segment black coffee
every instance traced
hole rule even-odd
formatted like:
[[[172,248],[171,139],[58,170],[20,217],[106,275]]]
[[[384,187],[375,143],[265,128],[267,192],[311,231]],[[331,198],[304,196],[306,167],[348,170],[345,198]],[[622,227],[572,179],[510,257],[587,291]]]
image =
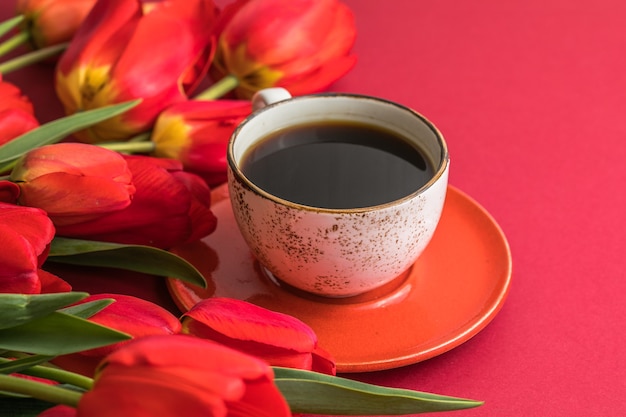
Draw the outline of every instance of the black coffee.
[[[292,202],[320,208],[356,208],[373,206],[393,201],[408,195],[417,190],[433,177],[434,170],[427,158],[423,156],[422,152],[401,137],[391,132],[367,125],[337,122],[331,123],[303,125],[276,132],[266,137],[243,156],[242,171],[248,179],[267,192]]]

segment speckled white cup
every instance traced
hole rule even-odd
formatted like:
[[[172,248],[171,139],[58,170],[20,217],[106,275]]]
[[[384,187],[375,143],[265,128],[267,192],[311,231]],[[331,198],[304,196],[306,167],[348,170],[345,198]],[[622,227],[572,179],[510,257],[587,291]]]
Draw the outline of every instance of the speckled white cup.
[[[326,297],[346,297],[359,295],[383,286],[398,277],[414,263],[431,239],[441,216],[448,183],[449,159],[446,143],[437,129],[422,116],[410,109],[392,102],[372,97],[337,93],[292,97],[283,89],[268,89],[258,93],[252,100],[256,111],[235,129],[228,148],[228,185],[233,211],[240,231],[255,257],[271,277],[304,291]],[[274,196],[259,188],[242,173],[240,165],[247,150],[275,130],[297,125],[332,120],[350,121],[374,125],[394,132],[416,144],[431,161],[435,172],[430,181],[417,191],[398,200],[372,207],[349,209],[314,208],[293,203]]]

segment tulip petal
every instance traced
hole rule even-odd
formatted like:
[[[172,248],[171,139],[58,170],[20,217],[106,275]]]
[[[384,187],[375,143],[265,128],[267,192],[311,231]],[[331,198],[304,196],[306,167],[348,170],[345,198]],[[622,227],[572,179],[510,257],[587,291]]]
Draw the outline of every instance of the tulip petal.
[[[111,63],[115,57],[105,55],[115,50],[104,48],[110,37],[122,28],[132,26],[131,21],[141,16],[141,3],[137,1],[117,0],[101,0],[96,3],[75,35],[72,41],[64,53],[58,64],[59,71],[67,75],[76,63],[84,64],[99,59],[98,63]]]
[[[272,417],[276,416],[276,410],[280,410],[284,408],[284,397],[272,388],[269,382],[264,380],[258,380],[249,382],[244,396],[241,401],[235,402],[228,404],[229,413],[228,417],[248,417],[252,416],[265,417]]]
[[[294,78],[287,78],[281,79],[277,86],[282,86],[287,87],[293,96],[322,91],[327,88],[334,82],[349,72],[356,65],[356,56],[348,56],[336,59],[332,63],[325,65],[310,73]]]
[[[55,230],[50,220],[42,210],[32,208],[16,206],[11,204],[0,203],[0,247],[2,247],[0,254],[0,292],[35,294],[41,292],[41,284],[38,272],[38,268],[43,262],[47,254],[50,242],[54,236]]]
[[[91,176],[107,178],[126,184],[130,183],[132,176],[123,157],[115,152],[101,147],[78,143],[59,143],[51,145],[42,146],[28,152],[13,170],[10,178],[15,181],[30,181],[42,175],[60,171],[80,176]],[[132,192],[131,187],[128,192]]]
[[[10,204],[0,203],[0,227],[8,228],[16,232],[26,240],[34,249],[37,256],[43,253],[45,249],[54,236],[55,231],[52,223],[44,211],[36,208],[23,207]],[[2,232],[0,236],[5,235]]]
[[[123,209],[130,204],[127,185],[113,182],[106,178],[90,177],[78,177],[74,175],[60,172],[42,176],[37,179],[21,185],[22,194],[19,199],[20,204],[32,207],[44,207],[50,216],[54,217],[56,226],[61,226],[69,222],[74,223],[78,218],[85,219],[93,218],[102,213],[107,213]],[[94,196],[91,190],[98,190],[98,195]]]
[[[27,96],[23,95],[19,88],[11,83],[2,80],[0,75],[0,97],[3,97],[0,101],[0,111],[9,110],[20,110],[30,114],[34,114],[34,108],[32,103]]]
[[[299,320],[291,316],[265,309],[250,303],[233,299],[217,297],[203,300],[198,303],[182,316],[187,326],[194,322],[200,324],[195,328],[200,331],[204,326],[209,331],[216,332],[231,338],[247,341],[252,341],[299,352],[309,352],[313,350],[318,339],[312,329]]]
[[[59,277],[53,274],[43,270],[39,268],[38,274],[41,284],[41,293],[44,294],[66,292],[72,291],[71,285],[67,282]]]
[[[21,135],[38,127],[39,123],[33,115],[24,111],[16,109],[11,109],[9,110],[4,110],[0,111],[0,145],[1,145]]]
[[[27,239],[7,227],[0,227],[0,245],[2,249],[0,252],[0,281],[0,292],[12,293],[35,294],[39,293],[41,289],[41,285],[37,271],[37,256]]]

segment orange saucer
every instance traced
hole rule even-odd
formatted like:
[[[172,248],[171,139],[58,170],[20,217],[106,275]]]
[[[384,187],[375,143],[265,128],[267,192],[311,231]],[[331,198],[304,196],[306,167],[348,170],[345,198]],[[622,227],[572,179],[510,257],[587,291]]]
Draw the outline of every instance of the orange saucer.
[[[275,283],[263,273],[253,258],[236,226],[226,189],[223,185],[214,191],[213,210],[218,218],[218,229],[200,242],[177,248],[174,252],[190,261],[203,273],[208,282],[207,290],[173,279],[168,279],[168,286],[175,302],[183,312],[199,301],[212,296],[229,297],[248,301],[266,308],[295,316],[312,327],[318,336],[320,345],[335,357],[338,372],[357,372],[383,370],[415,363],[443,353],[463,343],[479,332],[493,319],[504,303],[511,282],[511,255],[505,236],[493,218],[475,201],[454,187],[449,188],[440,224],[426,251],[407,273],[379,291],[361,296],[342,299],[329,299],[308,295]]]

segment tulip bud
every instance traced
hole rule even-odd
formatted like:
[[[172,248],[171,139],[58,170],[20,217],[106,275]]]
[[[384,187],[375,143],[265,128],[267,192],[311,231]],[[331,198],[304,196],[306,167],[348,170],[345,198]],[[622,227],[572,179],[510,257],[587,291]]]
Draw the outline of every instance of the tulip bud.
[[[226,152],[229,139],[236,126],[251,113],[251,102],[242,100],[217,100],[215,101],[188,101],[172,106],[161,113],[153,129],[151,138],[155,146],[154,154],[158,157],[172,158],[181,161],[186,171],[194,173],[200,176],[211,186],[225,182],[227,169]]]
[[[18,13],[24,16],[24,22],[22,25],[22,30],[28,33],[30,42],[35,49],[39,49],[47,46],[59,44],[70,41],[73,36],[97,0],[18,0],[16,9]]]
[[[145,7],[140,0],[100,0],[96,4],[59,61],[56,72],[56,90],[67,114],[137,99],[142,99],[141,103],[123,114],[96,124],[74,135],[82,141],[93,143],[107,141],[123,141],[150,129],[160,112],[172,104],[186,100],[189,94],[204,77],[213,54],[213,25],[217,12],[212,0],[169,0],[151,3]]]
[[[89,318],[93,322],[123,332],[135,338],[151,335],[171,335],[179,333],[181,329],[181,324],[177,317],[158,305],[143,299],[132,296],[119,294],[93,294],[82,300],[78,304],[97,300],[110,298],[116,301]],[[89,376],[93,375],[98,364],[107,355],[129,342],[125,341],[98,348],[60,356],[54,359],[53,363],[67,370]]]
[[[268,365],[257,359],[207,340],[181,335],[171,336],[148,336],[130,342],[108,356],[98,368],[93,389],[83,395],[77,407],[79,416],[101,417],[118,416],[151,416],[160,417],[179,416],[192,417],[225,416],[291,417],[289,407],[273,380],[273,371]]]
[[[10,180],[17,183],[21,189],[17,202],[21,205],[40,208],[46,211],[57,227],[69,225],[95,218],[103,214],[120,210],[128,206],[135,191],[135,187],[131,181],[132,175],[124,158],[116,152],[95,146],[76,143],[60,143],[40,147],[30,151],[19,159],[11,173]]]
[[[57,235],[67,237],[130,244],[147,245],[165,249],[181,244],[197,240],[213,232],[216,228],[217,220],[210,208],[211,201],[210,190],[204,181],[198,176],[183,171],[180,162],[174,160],[142,156],[126,156],[124,158],[132,175],[133,185],[136,190],[132,199],[132,203],[125,208],[80,222],[57,226]]]
[[[234,299],[215,297],[200,301],[182,317],[183,333],[209,339],[265,360],[271,365],[309,370],[334,375],[336,371],[335,365],[330,355],[318,346],[317,337],[312,329],[300,320],[288,315],[271,311],[247,302]]]
[[[321,91],[343,76],[354,66],[356,59],[350,52],[356,37],[356,29],[353,15],[349,8],[337,0],[250,0],[235,2],[224,9],[217,27],[219,36],[216,54],[211,70],[211,76],[215,81],[227,76],[237,77],[238,85],[236,92],[239,97],[249,98],[258,90],[270,87],[285,87],[293,96]]]

